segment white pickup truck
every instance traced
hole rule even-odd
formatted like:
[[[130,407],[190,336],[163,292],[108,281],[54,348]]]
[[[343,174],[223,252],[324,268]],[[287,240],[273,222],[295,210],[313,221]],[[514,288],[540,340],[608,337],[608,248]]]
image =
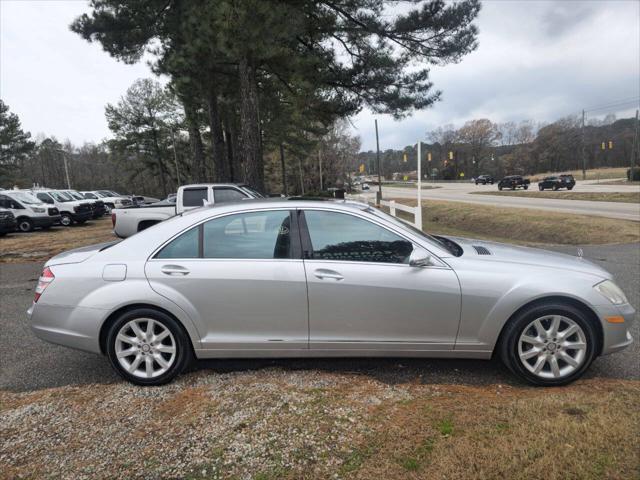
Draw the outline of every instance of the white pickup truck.
[[[217,183],[215,184],[194,184],[179,187],[175,201],[163,201],[141,207],[118,208],[111,211],[111,215],[114,234],[121,238],[125,238],[167,219],[188,210],[211,204],[240,201],[246,199],[263,197],[264,196],[247,185],[228,183]]]

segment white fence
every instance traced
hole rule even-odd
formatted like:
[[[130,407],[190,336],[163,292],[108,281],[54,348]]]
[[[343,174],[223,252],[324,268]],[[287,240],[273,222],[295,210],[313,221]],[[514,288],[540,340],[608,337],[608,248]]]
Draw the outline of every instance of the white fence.
[[[401,211],[414,215],[414,220],[413,225],[422,231],[422,210],[419,206],[413,207],[399,203],[394,200],[381,200],[380,204],[383,206],[388,207],[392,216],[397,216],[397,211]],[[375,205],[375,199],[361,195],[350,195],[349,198],[350,199],[373,205]]]

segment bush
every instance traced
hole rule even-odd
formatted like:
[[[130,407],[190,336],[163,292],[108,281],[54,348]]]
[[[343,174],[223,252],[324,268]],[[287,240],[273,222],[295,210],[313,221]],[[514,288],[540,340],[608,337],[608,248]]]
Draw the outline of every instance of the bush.
[[[627,179],[631,181],[640,181],[640,167],[635,167],[627,169]]]

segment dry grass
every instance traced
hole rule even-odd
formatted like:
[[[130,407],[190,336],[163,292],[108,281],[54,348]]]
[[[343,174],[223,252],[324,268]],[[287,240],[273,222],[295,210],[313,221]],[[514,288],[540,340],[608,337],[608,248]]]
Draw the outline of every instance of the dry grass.
[[[585,245],[594,244],[628,243],[640,241],[640,224],[635,222],[582,215],[578,215],[517,208],[505,208],[456,202],[426,201],[423,207],[423,230],[429,233],[468,237],[529,245],[560,244]],[[415,200],[395,199],[400,203],[415,205]],[[406,218],[412,220],[412,215],[400,214]]]
[[[28,261],[43,261],[63,251],[87,245],[109,241],[117,239],[111,231],[112,226],[109,217],[91,221],[86,224],[69,227],[55,227],[47,231],[39,229],[29,233],[13,233],[0,239],[0,263],[18,263]]]
[[[524,190],[520,191],[502,191],[480,192],[471,192],[471,194],[484,195],[511,196],[515,196],[537,198],[544,198],[568,200],[598,201],[607,202],[632,203],[640,203],[640,190],[637,192],[585,192],[563,191],[537,191]]]
[[[391,385],[361,374],[269,369],[231,373],[205,372],[185,375],[169,386],[145,389],[122,383],[84,387],[63,387],[32,393],[0,392],[0,422],[3,440],[0,444],[0,478],[259,478],[263,479],[480,478],[564,479],[637,478],[640,473],[640,421],[640,381],[588,379],[566,387],[547,389],[502,385],[471,386],[422,383],[421,378]]]
[[[626,172],[629,167],[608,167],[604,168],[586,170],[586,180],[611,179],[615,179],[626,178]],[[538,181],[547,176],[562,174],[571,174],[577,179],[582,179],[582,170],[572,170],[568,171],[552,172],[540,173],[526,177],[530,178],[532,182]]]

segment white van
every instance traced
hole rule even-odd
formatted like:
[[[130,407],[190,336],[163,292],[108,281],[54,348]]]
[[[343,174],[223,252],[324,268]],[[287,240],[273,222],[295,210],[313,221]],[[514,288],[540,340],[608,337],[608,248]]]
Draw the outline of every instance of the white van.
[[[60,223],[64,226],[69,226],[74,223],[82,224],[91,219],[93,215],[93,210],[88,202],[84,200],[80,201],[75,199],[70,195],[59,190],[38,189],[29,191],[40,200],[50,206],[55,207],[59,210],[61,216]]]
[[[0,207],[10,210],[16,219],[18,231],[28,232],[37,227],[44,229],[48,229],[53,225],[61,221],[60,213],[56,207],[45,205],[38,199],[28,192],[17,190],[2,190],[0,193]]]

